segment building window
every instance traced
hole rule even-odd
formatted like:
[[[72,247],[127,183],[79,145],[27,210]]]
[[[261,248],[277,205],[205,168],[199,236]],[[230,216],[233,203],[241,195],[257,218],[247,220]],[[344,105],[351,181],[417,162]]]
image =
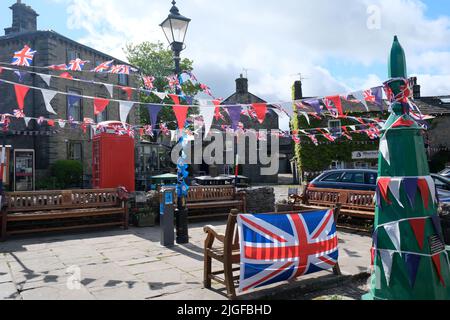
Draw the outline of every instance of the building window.
[[[68,90],[67,103],[67,114],[68,120],[72,119],[75,121],[82,121],[82,99],[80,96],[82,95],[81,91],[75,90]]]
[[[81,142],[68,142],[68,160],[73,160],[82,162],[83,159],[82,144]]]
[[[103,112],[95,116],[95,119],[96,123],[100,123],[103,122],[108,121],[107,108],[103,111]]]
[[[69,62],[78,58],[80,58],[80,54],[76,51],[74,50],[70,50],[70,48],[67,52],[67,63],[69,63]]]
[[[119,85],[126,86],[128,86],[128,75],[124,74],[119,74],[118,77],[118,81]]]
[[[328,122],[328,126],[330,131],[332,135],[341,135],[342,131],[342,125],[341,120],[331,120]]]
[[[331,170],[336,170],[345,169],[345,163],[342,161],[332,161],[332,163],[330,167]]]

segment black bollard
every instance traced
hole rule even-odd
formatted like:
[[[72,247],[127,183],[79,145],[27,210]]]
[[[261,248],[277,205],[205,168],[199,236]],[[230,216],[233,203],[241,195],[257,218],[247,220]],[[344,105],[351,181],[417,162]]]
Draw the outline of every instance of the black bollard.
[[[173,247],[175,239],[174,230],[174,216],[175,206],[174,202],[175,196],[175,189],[162,189],[160,193],[160,211],[161,241],[161,245],[167,247]]]

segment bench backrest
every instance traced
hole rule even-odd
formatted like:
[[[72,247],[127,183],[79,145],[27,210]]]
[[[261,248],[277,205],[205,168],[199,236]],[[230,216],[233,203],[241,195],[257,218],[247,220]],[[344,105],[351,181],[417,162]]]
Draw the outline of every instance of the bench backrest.
[[[367,191],[348,190],[328,189],[313,188],[309,188],[306,192],[308,204],[313,205],[325,205],[332,206],[339,203],[343,206],[341,208],[373,211],[375,208],[375,192]]]
[[[6,193],[6,208],[7,212],[45,211],[64,209],[112,207],[121,205],[121,203],[116,189],[99,189],[97,190],[73,190],[51,191],[17,192]]]
[[[229,215],[226,229],[225,233],[224,250],[225,258],[227,261],[227,257],[231,257],[233,252],[240,249],[240,239],[237,221],[238,214],[240,213],[236,210],[232,210],[230,215]],[[340,214],[341,206],[339,203],[334,206],[334,216],[335,222],[337,225],[338,218]],[[278,213],[265,213],[268,215],[288,215],[294,212],[280,212]],[[300,213],[304,214],[308,214],[308,212],[317,212],[317,210],[309,210],[300,212]]]
[[[196,186],[194,187],[190,187],[188,193],[187,202],[191,203],[196,202],[221,201],[234,200],[236,199],[236,194],[234,186]]]

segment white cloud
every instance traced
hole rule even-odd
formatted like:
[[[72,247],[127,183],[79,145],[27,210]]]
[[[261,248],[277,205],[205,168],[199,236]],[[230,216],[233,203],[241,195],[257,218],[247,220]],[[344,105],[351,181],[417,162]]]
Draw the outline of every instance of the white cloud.
[[[182,14],[191,17],[192,21],[186,41],[189,48],[182,54],[195,60],[196,72],[201,81],[209,84],[217,95],[225,97],[234,91],[234,80],[244,68],[248,69],[251,91],[266,99],[289,99],[291,94],[290,86],[295,79],[294,74],[301,72],[307,76],[304,86],[305,95],[326,95],[379,85],[382,81],[373,71],[365,77],[361,75],[335,74],[326,69],[328,62],[336,60],[370,69],[372,66],[386,63],[393,36],[397,34],[407,53],[411,72],[423,74],[419,80],[426,92],[431,94],[450,93],[450,82],[439,84],[429,84],[424,82],[434,80],[446,80],[445,73],[450,74],[450,18],[429,19],[425,16],[426,6],[419,0],[349,0],[331,1],[325,0],[243,1],[183,0],[178,5]],[[123,59],[124,55],[122,49],[129,42],[138,43],[144,41],[166,41],[158,24],[167,16],[170,5],[166,0],[135,0],[131,1],[111,0],[65,0],[68,5],[68,27],[85,30],[86,35],[79,41]],[[367,7],[374,4],[380,11],[380,29],[372,30],[367,29]],[[440,76],[430,76],[436,73]]]

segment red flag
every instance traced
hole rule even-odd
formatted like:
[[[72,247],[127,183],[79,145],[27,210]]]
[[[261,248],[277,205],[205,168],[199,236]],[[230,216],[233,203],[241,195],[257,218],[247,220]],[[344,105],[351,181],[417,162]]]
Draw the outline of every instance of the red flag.
[[[53,120],[48,119],[47,122],[48,125],[52,127],[56,126],[55,125],[55,121]]]
[[[325,98],[331,101],[332,101],[337,110],[339,115],[342,116],[343,114],[343,110],[342,105],[341,98],[338,94],[338,96],[333,96],[327,97]]]
[[[252,106],[257,115],[257,117],[260,123],[262,124],[264,121],[266,117],[267,109],[267,104],[265,103],[253,103]]]
[[[441,284],[445,287],[446,287],[445,282],[442,275],[441,270],[441,263],[440,254],[438,254],[434,256],[433,255],[432,259],[439,277]]]
[[[71,80],[73,80],[73,77],[67,72],[65,72],[61,74],[60,77],[63,78]]]
[[[185,106],[181,106],[180,104],[180,100],[179,96],[174,94],[170,94],[169,96],[171,97],[175,104],[173,107],[174,112],[177,119],[179,129],[181,130],[184,129],[187,116],[189,107]]]
[[[108,99],[100,98],[95,98],[94,101],[94,111],[95,115],[97,115],[103,112],[109,103],[109,101]]]
[[[121,89],[125,92],[126,92],[128,100],[131,100],[132,96],[132,94],[133,88],[129,87],[121,87]]]
[[[220,106],[219,108],[221,101],[219,100],[213,100],[213,104],[216,106],[215,111],[215,117],[216,121],[219,121],[220,120],[222,116],[221,117]]]
[[[389,183],[390,185],[391,179],[391,178],[387,177],[389,178],[380,178],[378,182],[378,187],[380,191],[380,193],[383,197],[384,200],[389,204],[391,204],[391,202],[388,197]]]
[[[429,207],[429,195],[430,195],[428,183],[426,180],[427,179],[420,178],[418,181],[418,185],[422,198],[424,202],[425,209],[428,209]]]
[[[403,127],[411,127],[414,123],[414,121],[410,120],[406,120],[402,118],[399,118],[392,126],[392,128]]]
[[[425,226],[426,220],[424,219],[412,219],[414,220],[409,220],[411,227],[412,228],[419,245],[420,249],[423,250],[423,245],[425,233]]]
[[[24,100],[29,90],[29,87],[27,87],[17,84],[14,85],[16,95],[17,103],[19,107],[19,109],[23,111],[24,107]]]

